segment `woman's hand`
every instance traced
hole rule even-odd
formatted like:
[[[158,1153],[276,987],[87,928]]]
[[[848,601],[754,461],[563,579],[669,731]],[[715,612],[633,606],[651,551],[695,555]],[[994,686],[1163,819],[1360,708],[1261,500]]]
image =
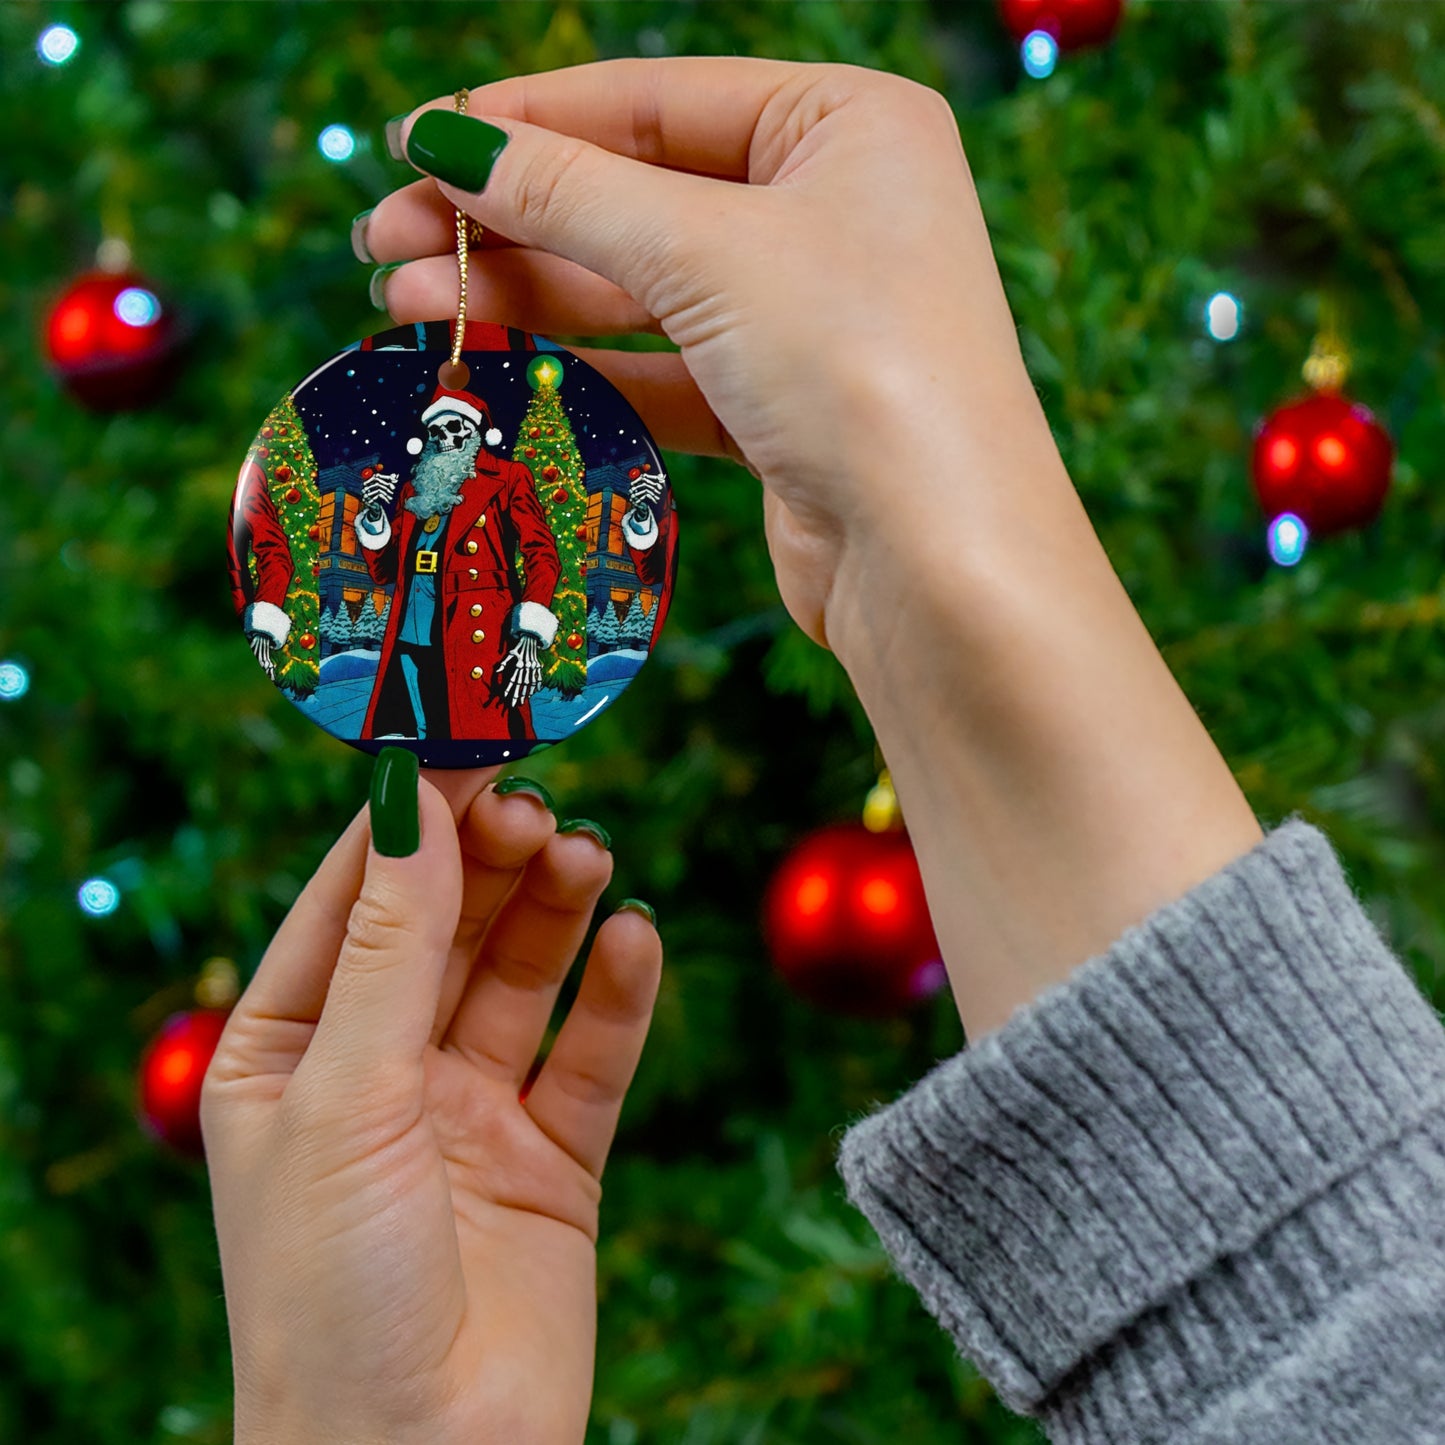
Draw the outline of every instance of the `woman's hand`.
[[[1023,362],[954,118],[938,92],[898,76],[862,68],[737,57],[610,61],[499,81],[471,90],[468,116],[454,116],[450,99],[435,100],[391,131],[399,151],[434,176],[382,199],[358,239],[378,262],[412,261],[384,276],[384,303],[400,323],[456,315],[455,204],[491,231],[469,270],[469,314],[546,334],[666,333],[681,354],[578,350],[629,398],[662,448],[733,456],[763,481],[767,534],[783,599],[802,628],[843,655],[885,531],[1018,503],[1004,475],[934,451],[940,418],[972,423],[977,442],[1011,430],[1011,447],[1058,458]],[[859,461],[885,453],[898,459],[887,478],[873,477]],[[498,140],[490,120],[508,136],[483,187],[476,183]]]
[[[534,797],[463,788],[448,778],[452,804],[425,780],[419,784],[420,844],[408,857],[378,854],[366,809],[345,830],[295,904],[229,1020],[204,1085],[202,1117],[231,1332],[238,1445],[578,1443],[586,1430],[595,1346],[595,1256],[601,1177],[624,1095],[641,1053],[660,976],[661,946],[649,919],[628,908],[599,929],[575,1002],[531,1090],[521,1096],[560,988],[611,874],[611,855],[591,831],[558,832],[550,811]],[[388,808],[418,791],[414,764],[388,776],[378,765]]]

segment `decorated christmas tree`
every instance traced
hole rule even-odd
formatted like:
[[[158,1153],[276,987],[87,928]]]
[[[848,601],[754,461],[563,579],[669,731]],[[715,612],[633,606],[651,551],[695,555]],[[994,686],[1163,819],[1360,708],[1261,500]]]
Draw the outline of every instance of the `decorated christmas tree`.
[[[298,697],[310,696],[319,682],[320,623],[319,600],[314,571],[308,560],[315,553],[320,511],[320,495],[316,485],[317,466],[292,397],[288,394],[267,416],[247,458],[263,471],[275,511],[280,519],[295,567],[282,608],[291,624],[284,644],[270,651],[276,683]],[[255,555],[247,561],[253,580],[257,579]]]
[[[527,377],[534,390],[512,454],[532,471],[543,508],[555,538],[562,569],[550,607],[558,620],[556,641],[543,656],[543,686],[557,690],[567,697],[576,696],[586,683],[586,511],[585,470],[577,441],[558,392],[564,376],[563,362],[555,353],[543,352],[528,366]]]

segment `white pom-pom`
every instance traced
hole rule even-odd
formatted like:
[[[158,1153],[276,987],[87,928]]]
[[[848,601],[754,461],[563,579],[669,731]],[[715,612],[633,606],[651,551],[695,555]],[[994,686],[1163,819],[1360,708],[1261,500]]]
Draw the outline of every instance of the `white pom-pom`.
[[[406,450],[411,455],[417,455],[422,451],[424,444],[422,439],[418,437],[411,437],[406,444]]]
[[[496,447],[501,443],[503,438],[502,433],[499,428],[493,427],[485,433],[485,442],[490,447]]]

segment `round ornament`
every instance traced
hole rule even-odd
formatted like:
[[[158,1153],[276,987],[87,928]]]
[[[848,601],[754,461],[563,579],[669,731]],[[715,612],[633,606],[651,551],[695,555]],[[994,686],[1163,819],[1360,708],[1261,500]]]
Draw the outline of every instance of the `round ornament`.
[[[171,1015],[145,1050],[139,1066],[139,1113],[148,1130],[180,1152],[200,1157],[204,1152],[199,1117],[201,1086],[229,1015],[228,1009],[205,1008]]]
[[[1299,517],[1312,535],[1322,536],[1368,525],[1378,516],[1389,488],[1394,449],[1388,434],[1368,409],[1333,391],[1320,391],[1276,409],[1258,428],[1252,452],[1252,478],[1261,507],[1270,519],[1289,511]]]
[[[547,338],[497,325],[468,321],[462,333],[461,366],[438,379],[454,348],[452,322],[402,326],[356,342],[316,369],[271,409],[242,463],[231,511],[230,570],[235,611],[257,661],[291,703],[332,735],[372,754],[387,745],[408,746],[428,768],[506,764],[570,735],[617,700],[650,653],[667,612],[676,564],[677,522],[673,493],[656,446],[634,410],[600,372]],[[548,486],[543,477],[553,467],[576,485]]]
[[[873,832],[859,823],[828,826],[806,837],[782,863],[770,883],[764,903],[764,929],[775,968],[796,993],[830,1011],[861,1016],[897,1014],[937,992],[946,982],[915,856],[904,831]]]
[[[45,343],[49,362],[69,393],[92,410],[111,411],[143,407],[156,399],[172,379],[178,354],[178,334],[174,315],[143,277],[129,272],[95,271],[78,277],[54,303],[46,323]]]

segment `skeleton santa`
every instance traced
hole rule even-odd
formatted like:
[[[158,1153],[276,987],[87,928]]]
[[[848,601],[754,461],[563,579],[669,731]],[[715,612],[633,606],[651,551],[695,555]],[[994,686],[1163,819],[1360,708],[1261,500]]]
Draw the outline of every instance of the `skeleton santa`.
[[[373,580],[394,590],[376,678],[361,734],[364,739],[534,739],[530,700],[542,679],[541,653],[554,644],[559,623],[550,606],[560,571],[559,555],[528,467],[489,451],[502,441],[484,401],[471,392],[439,387],[421,418],[429,434],[390,519],[384,509],[396,492],[398,476],[380,472],[367,481],[354,529]]]

